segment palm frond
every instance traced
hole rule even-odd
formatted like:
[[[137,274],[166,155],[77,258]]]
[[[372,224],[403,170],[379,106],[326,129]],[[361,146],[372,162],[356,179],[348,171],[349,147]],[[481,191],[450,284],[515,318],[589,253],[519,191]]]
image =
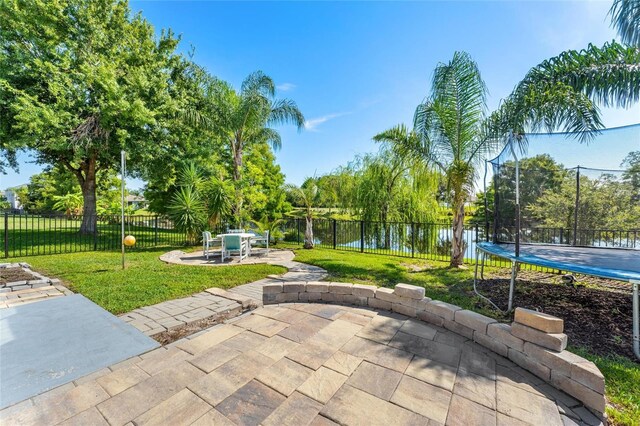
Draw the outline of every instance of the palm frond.
[[[628,47],[613,41],[605,44],[600,48],[590,44],[587,48],[579,51],[573,50],[566,51],[555,57],[544,61],[529,71],[525,77],[518,85],[511,96],[517,103],[535,91],[542,92],[556,88],[558,83],[566,85],[594,100],[608,106],[614,106],[626,108],[640,100],[640,49],[636,47]]]
[[[305,121],[304,116],[293,100],[287,99],[280,99],[275,101],[271,105],[271,110],[268,119],[268,124],[292,124],[296,126],[300,132],[304,127]]]
[[[255,71],[245,78],[241,86],[241,91],[244,96],[255,94],[259,94],[266,97],[273,97],[275,94],[275,84],[272,79],[261,71]]]
[[[623,42],[629,45],[640,47],[640,1],[636,0],[615,0],[609,12],[612,18],[612,24],[617,30]]]

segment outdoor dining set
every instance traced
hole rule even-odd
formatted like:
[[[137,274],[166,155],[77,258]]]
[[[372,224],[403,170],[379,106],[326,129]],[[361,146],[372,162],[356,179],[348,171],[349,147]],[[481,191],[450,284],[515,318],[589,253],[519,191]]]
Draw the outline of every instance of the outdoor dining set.
[[[207,260],[213,253],[214,248],[220,247],[221,262],[224,262],[227,258],[231,258],[232,255],[238,255],[240,262],[251,255],[251,249],[253,245],[265,245],[267,256],[269,252],[269,231],[265,231],[261,233],[254,231],[247,231],[244,229],[229,229],[226,233],[218,234],[213,237],[210,231],[204,231],[202,236],[203,246],[203,254]]]

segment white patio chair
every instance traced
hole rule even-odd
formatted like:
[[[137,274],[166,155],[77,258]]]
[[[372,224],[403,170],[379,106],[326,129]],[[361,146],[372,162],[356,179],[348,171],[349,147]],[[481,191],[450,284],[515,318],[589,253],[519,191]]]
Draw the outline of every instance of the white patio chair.
[[[266,246],[266,253],[268,256],[269,252],[269,232],[268,230],[261,233],[260,233],[256,231],[251,231],[256,235],[250,239],[250,241],[252,245],[259,244],[265,244]]]
[[[249,242],[245,239],[238,235],[224,235],[222,238],[222,252],[221,257],[222,263],[228,257],[235,253],[239,254],[240,258],[240,262],[242,262],[242,259],[249,255]]]
[[[211,232],[208,231],[204,231],[202,235],[203,251],[203,253],[206,259],[208,259],[210,254],[212,250],[211,250],[215,243],[221,243],[221,239],[219,238],[213,238]]]
[[[229,229],[228,232],[229,233],[233,234],[236,233],[244,233],[246,232],[245,229]]]

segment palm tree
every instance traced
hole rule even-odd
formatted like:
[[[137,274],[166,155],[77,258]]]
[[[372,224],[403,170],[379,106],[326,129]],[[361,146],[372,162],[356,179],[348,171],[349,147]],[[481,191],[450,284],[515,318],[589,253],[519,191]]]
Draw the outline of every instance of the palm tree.
[[[640,47],[640,0],[615,0],[609,12],[612,17],[612,24],[616,27],[623,42],[629,45]]]
[[[268,142],[275,151],[281,147],[281,138],[278,131],[268,126],[289,123],[296,125],[299,131],[304,127],[305,119],[294,101],[287,99],[275,99],[275,85],[272,79],[260,71],[256,71],[248,76],[243,82],[239,93],[232,90],[224,95],[229,98],[228,104],[216,112],[221,116],[214,119],[219,125],[232,158],[232,174],[235,190],[235,198],[232,210],[234,217],[241,223],[242,217],[243,193],[242,189],[243,163],[243,154],[250,144]]]
[[[309,178],[299,187],[292,184],[287,185],[286,189],[289,194],[294,200],[296,204],[304,208],[306,223],[304,238],[304,243],[303,247],[306,249],[311,249],[314,247],[313,226],[313,209],[319,200],[319,190],[315,178]]]
[[[595,105],[588,99],[571,90],[537,93],[538,96],[507,100],[495,114],[487,116],[486,99],[487,89],[476,64],[466,52],[456,52],[451,62],[439,64],[434,71],[431,94],[417,107],[414,117],[414,130],[416,137],[411,137],[404,127],[395,127],[373,138],[391,143],[397,151],[406,156],[411,156],[443,174],[450,197],[453,216],[453,238],[450,265],[456,267],[462,264],[464,254],[463,239],[465,202],[472,191],[477,169],[488,155],[504,144],[514,122],[518,122],[522,126],[539,127],[545,124],[553,127],[564,126],[583,133],[600,128],[600,122]]]

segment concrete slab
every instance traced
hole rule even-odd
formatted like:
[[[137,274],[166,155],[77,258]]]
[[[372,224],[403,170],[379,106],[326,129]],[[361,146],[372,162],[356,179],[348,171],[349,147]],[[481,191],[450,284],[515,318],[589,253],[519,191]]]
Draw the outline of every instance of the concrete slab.
[[[0,409],[36,395],[116,363],[158,347],[158,343],[81,295],[76,294],[35,303],[0,310]]]

